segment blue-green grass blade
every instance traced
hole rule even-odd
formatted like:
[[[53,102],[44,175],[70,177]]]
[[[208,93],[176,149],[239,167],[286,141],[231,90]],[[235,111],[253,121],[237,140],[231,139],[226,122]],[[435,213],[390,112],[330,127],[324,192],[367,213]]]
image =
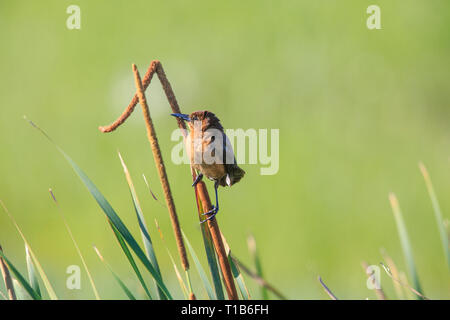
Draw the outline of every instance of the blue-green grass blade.
[[[97,202],[112,223],[120,233],[153,277],[158,285],[166,296],[170,299],[172,298],[161,277],[156,271],[138,244],[125,225],[108,202],[93,183],[69,156],[63,153],[66,159],[71,165]]]
[[[13,286],[16,294],[17,300],[33,300],[29,294],[26,291],[20,284],[16,279],[13,279]]]
[[[218,263],[211,235],[209,230],[207,227],[206,223],[202,223],[200,227],[201,229],[204,246],[209,268],[212,277],[215,293],[218,300],[224,300],[225,298],[221,279],[220,275],[220,271],[218,267]],[[196,196],[197,200],[197,204],[200,217],[203,212],[202,204],[200,200]]]
[[[128,229],[107,200],[90,179],[72,159],[39,127],[32,122],[28,120],[31,125],[42,133],[49,141],[53,143],[58,150],[64,157],[89,191],[105,214],[109,220],[117,229],[144,266],[154,278],[158,286],[166,296],[169,299],[173,299],[162,279],[153,267],[151,263]]]
[[[256,274],[261,278],[263,278],[262,266],[260,261],[255,239],[253,235],[249,235],[247,242],[249,251],[254,261],[255,268],[256,270]],[[268,292],[267,288],[265,286],[261,286],[261,295],[263,300],[267,300],[269,299]]]
[[[53,189],[49,189],[49,192],[52,198],[55,203],[60,214],[67,231],[78,254],[85,270],[87,275],[96,300],[100,300],[100,296],[99,295],[92,276],[90,271],[80,249],[70,228],[69,225],[66,220],[63,213],[60,209],[59,204],[52,190]]]
[[[41,293],[38,280],[33,262],[27,245],[25,245],[26,258],[28,274],[28,278],[32,288],[34,289],[39,296],[41,296]]]
[[[155,218],[155,223],[162,242],[166,249],[173,266],[176,275],[180,285],[180,287],[184,296],[186,300],[189,299],[189,293],[185,283],[178,269],[174,259],[169,249],[165,243],[163,234],[156,219]]]
[[[220,270],[218,266],[218,263],[214,247],[210,233],[209,229],[205,228],[203,226],[207,227],[206,224],[202,224],[202,234],[206,255],[213,282],[215,293],[218,300],[224,300],[225,298],[221,279],[220,274]]]
[[[425,166],[421,163],[419,163],[419,166],[425,181],[426,186],[431,200],[435,216],[435,218],[438,228],[444,253],[444,256],[447,262],[448,267],[450,268],[450,255],[449,240],[440,206],[430,177],[428,172]]]
[[[8,267],[9,271],[13,274],[24,290],[29,294],[32,299],[37,300],[42,300],[41,295],[36,292],[24,277],[18,270],[4,254],[0,249],[0,256],[5,262]]]
[[[229,261],[232,273],[233,276],[238,285],[239,290],[243,299],[245,300],[249,300],[250,299],[250,295],[246,285],[243,277],[238,267],[234,262],[231,255],[231,250],[222,232],[221,234],[222,240],[224,245],[227,256],[228,261]]]
[[[30,244],[29,243],[25,237],[23,232],[22,231],[14,218],[10,213],[2,201],[0,199],[0,203],[7,214],[13,223],[20,235],[25,244],[28,248],[30,255],[39,274],[45,287],[50,299],[54,300],[58,299],[54,290],[50,282],[39,261],[31,248]]]
[[[195,265],[199,275],[206,290],[208,296],[210,300],[215,300],[216,298],[213,291],[211,284],[201,264],[195,251],[184,232],[183,230],[182,233],[194,262]]]
[[[3,293],[0,289],[0,295],[3,300],[9,300],[7,296],[6,297],[5,293]]]
[[[110,271],[115,279],[126,295],[130,300],[137,300],[128,288],[120,278],[113,270],[112,268],[106,261],[101,254],[98,249],[94,246],[94,249],[97,254],[99,258],[102,262]]]
[[[136,298],[134,296],[124,283],[117,275],[113,270],[110,270],[112,274],[118,283],[119,285],[125,293],[130,300],[136,300]]]
[[[241,273],[238,267],[234,262],[230,254],[228,254],[227,257],[230,264],[231,269],[233,276],[235,279],[238,285],[239,290],[243,299],[245,300],[249,300],[250,299],[247,287],[246,288],[245,282]]]
[[[159,266],[150,236],[145,220],[134,186],[131,176],[125,163],[120,153],[119,152],[119,157],[124,171],[129,188],[131,195],[140,230],[147,256],[151,263],[153,267],[159,275],[162,279],[162,277]],[[166,297],[159,287],[157,286],[158,291],[160,299],[166,299]]]
[[[147,295],[150,300],[152,300],[152,297],[144,280],[130,251],[129,250],[127,245],[123,238],[119,232],[114,226],[111,222],[109,223],[123,251],[126,256],[136,275],[143,288]]]
[[[396,197],[393,193],[389,193],[389,198],[394,215],[397,226],[398,231],[401,245],[408,269],[414,285],[415,290],[422,294],[423,294],[419,279],[416,268],[412,249],[411,245],[407,231],[400,208],[398,201]],[[422,299],[419,296],[418,299]]]

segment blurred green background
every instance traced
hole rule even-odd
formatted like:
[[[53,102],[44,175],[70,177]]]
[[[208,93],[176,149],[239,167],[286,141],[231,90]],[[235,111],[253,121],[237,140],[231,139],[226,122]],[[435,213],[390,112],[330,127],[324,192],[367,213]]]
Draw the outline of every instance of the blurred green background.
[[[157,218],[174,257],[178,257],[167,210],[150,198],[141,175],[145,173],[156,196],[163,198],[139,107],[122,128],[110,134],[101,134],[96,127],[111,123],[123,110],[135,91],[131,63],[136,63],[143,75],[152,59],[160,59],[184,113],[206,108],[217,114],[226,128],[280,129],[280,169],[275,176],[260,176],[260,165],[242,165],[248,175],[232,188],[220,189],[221,211],[217,219],[235,255],[251,267],[246,241],[250,232],[255,236],[266,279],[291,299],[328,299],[317,280],[319,274],[339,298],[356,299],[375,298],[374,292],[367,289],[361,261],[377,264],[382,260],[379,248],[385,248],[402,270],[406,268],[387,194],[392,191],[398,196],[412,244],[424,293],[431,298],[450,298],[450,278],[428,194],[417,164],[421,160],[428,167],[445,217],[450,211],[450,124],[450,3],[446,1],[228,1],[224,3],[173,1],[0,1],[0,105],[0,197],[17,220],[62,299],[94,298],[85,274],[81,290],[66,290],[67,266],[81,263],[47,190],[51,186],[88,262],[102,298],[126,298],[91,248],[94,243],[129,286],[139,292],[138,284],[99,207],[56,149],[22,119],[24,114],[42,127],[86,171],[139,240],[140,236],[128,188],[116,151],[121,151],[134,180],[165,278],[176,297],[182,298],[170,261],[153,224]],[[159,82],[155,78],[147,94],[182,225],[206,265],[188,166],[170,163],[170,153],[174,145],[169,136],[176,126]],[[6,254],[25,272],[25,255],[22,241],[5,213],[0,213],[0,242]],[[73,3],[81,7],[81,30],[68,30],[66,8]],[[373,3],[381,7],[381,30],[368,30],[366,8]],[[381,283],[389,297],[395,295],[389,277],[382,271]],[[205,295],[193,269],[194,289],[200,298]],[[245,278],[255,298],[260,296],[254,281]]]

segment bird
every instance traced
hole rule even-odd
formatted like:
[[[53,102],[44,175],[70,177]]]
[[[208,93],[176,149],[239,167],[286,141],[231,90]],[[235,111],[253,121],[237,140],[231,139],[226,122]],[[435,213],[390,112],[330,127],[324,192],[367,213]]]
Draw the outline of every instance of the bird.
[[[209,216],[200,222],[202,223],[215,217],[219,210],[218,191],[219,186],[231,186],[240,181],[245,176],[245,171],[237,165],[235,156],[230,142],[224,131],[220,121],[214,113],[206,110],[192,112],[191,114],[173,113],[171,115],[187,122],[190,130],[189,134],[186,139],[187,152],[192,166],[197,172],[197,176],[192,185],[194,188],[202,179],[205,176],[210,180],[214,181],[216,203],[211,210],[202,214]]]

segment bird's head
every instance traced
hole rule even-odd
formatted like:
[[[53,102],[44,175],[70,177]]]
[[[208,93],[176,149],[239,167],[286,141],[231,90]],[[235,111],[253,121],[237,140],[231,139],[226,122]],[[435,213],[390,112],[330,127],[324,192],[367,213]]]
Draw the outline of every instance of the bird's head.
[[[171,115],[188,122],[190,130],[193,130],[194,128],[198,128],[197,125],[201,125],[202,132],[210,128],[223,129],[222,125],[220,124],[220,120],[216,117],[214,113],[204,110],[202,111],[195,111],[188,115],[188,114],[175,113],[171,114]]]

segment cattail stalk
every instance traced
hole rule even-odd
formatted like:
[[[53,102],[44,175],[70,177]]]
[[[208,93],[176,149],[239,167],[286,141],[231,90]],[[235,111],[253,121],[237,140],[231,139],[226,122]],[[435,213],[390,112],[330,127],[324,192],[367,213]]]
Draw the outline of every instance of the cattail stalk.
[[[164,194],[172,223],[179,252],[184,270],[189,270],[189,264],[183,240],[174,202],[171,191],[167,175],[161,153],[155,130],[153,125],[145,95],[143,91],[143,85],[138,71],[136,65],[133,64],[133,69],[137,91],[138,99],[142,107],[144,117],[147,131],[148,138],[153,154],[155,162],[160,178]]]
[[[157,60],[153,60],[142,81],[136,81],[138,91],[133,98],[128,106],[119,118],[115,122],[108,126],[102,126],[98,129],[103,132],[109,132],[113,131],[122,124],[130,116],[138,102],[142,101],[145,105],[142,106],[146,122],[147,130],[152,149],[156,151],[159,155],[154,153],[155,160],[159,171],[164,174],[168,186],[167,176],[165,174],[165,170],[160,153],[155,133],[146,102],[145,97],[143,93],[150,83],[154,74],[156,73],[161,83],[173,113],[181,113],[178,103],[160,62]],[[228,260],[218,224],[215,218],[206,222],[213,241],[221,269],[227,293],[230,300],[237,300],[238,296],[231,270]],[[179,249],[181,258],[187,260],[186,253],[180,231],[174,205],[173,206],[173,212],[171,212],[169,202],[174,203],[170,193],[170,188],[163,190],[171,196],[166,198],[171,215],[175,234],[178,243],[183,244]],[[206,186],[202,181],[196,185],[195,191],[196,195],[201,202],[204,212],[211,210],[212,206]],[[178,127],[182,130],[185,139],[186,137],[186,126],[183,120],[177,118]],[[194,181],[196,177],[195,170],[191,167],[191,173]],[[162,166],[158,165],[159,157],[161,161]],[[133,69],[138,75],[135,65]]]

